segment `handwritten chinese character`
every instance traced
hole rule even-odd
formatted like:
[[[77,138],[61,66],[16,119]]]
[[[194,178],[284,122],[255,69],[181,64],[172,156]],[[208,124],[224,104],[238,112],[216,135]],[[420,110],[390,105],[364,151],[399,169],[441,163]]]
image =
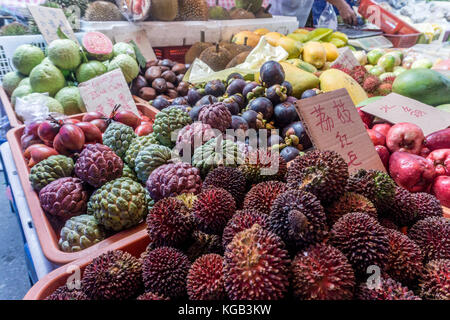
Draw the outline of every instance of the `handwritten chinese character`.
[[[347,154],[349,158],[348,166],[358,166],[362,164],[362,162],[357,162],[358,158],[354,151],[349,151]]]
[[[316,106],[311,114],[316,114],[316,119],[317,117],[318,121],[316,124],[317,127],[320,126],[322,132],[327,131],[331,131],[334,127],[334,122],[332,118],[324,113],[323,110],[323,106],[322,108],[320,105]]]
[[[384,105],[386,106],[381,106],[380,109],[381,110],[385,112],[386,113],[392,109],[396,108],[396,106],[392,106]]]
[[[341,148],[344,148],[352,144],[354,142],[349,142],[346,134],[341,135],[339,131],[336,134],[336,139],[339,139],[341,146]]]
[[[351,120],[351,115],[349,110],[345,108],[344,104],[340,99],[339,102],[333,101],[334,105],[333,106],[334,109],[336,109],[336,113],[339,120],[344,124],[349,123],[353,123],[352,118]]]

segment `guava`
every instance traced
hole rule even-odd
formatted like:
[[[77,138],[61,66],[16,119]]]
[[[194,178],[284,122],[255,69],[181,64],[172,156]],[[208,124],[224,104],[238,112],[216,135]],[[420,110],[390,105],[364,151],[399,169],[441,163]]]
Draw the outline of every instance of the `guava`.
[[[408,69],[404,69],[406,68],[400,66],[396,66],[395,68],[394,66],[394,71],[392,72],[396,75],[395,76],[401,75],[400,74],[403,72],[407,70]]]
[[[127,83],[131,83],[131,81],[135,78],[136,78],[139,73],[139,67],[135,59],[134,59],[130,56],[126,54],[119,54],[119,55],[111,60],[108,67],[108,71],[111,71],[120,68],[125,78]]]
[[[107,36],[100,32],[93,31],[85,33],[82,39],[82,45],[84,50],[87,54],[88,58],[100,61],[110,60],[113,56],[113,45],[111,41]]]
[[[30,80],[29,77],[27,77],[22,80],[20,82],[18,86],[26,85],[31,86],[30,84]]]
[[[48,92],[50,96],[54,96],[57,92],[65,86],[65,79],[63,74],[58,68],[53,65],[46,63],[37,66],[33,69],[30,75],[30,83],[33,91],[41,93]]]
[[[396,65],[396,60],[394,56],[390,55],[384,55],[378,60],[377,65],[383,67],[384,70],[388,72],[391,72]]]
[[[3,89],[4,89],[6,93],[10,96],[15,89],[20,85],[20,82],[26,77],[19,73],[20,72],[11,71],[4,75],[2,82]]]
[[[383,73],[385,72],[384,68],[381,66],[378,65],[373,67],[369,70],[369,74],[370,73],[374,75],[379,76]]]
[[[32,86],[24,85],[16,88],[12,93],[11,98],[11,102],[12,106],[14,106],[17,98],[26,96],[27,95],[33,92],[33,91],[31,87]]]
[[[107,67],[103,63],[98,61],[93,60],[85,63],[82,63],[77,69],[75,74],[76,78],[79,83],[84,82],[100,75],[105,73],[107,71]]]
[[[402,59],[401,59],[399,54],[395,51],[394,52],[390,52],[384,55],[389,56],[395,57],[394,58],[395,60],[394,67],[396,66],[400,66],[402,61]]]
[[[430,69],[433,65],[433,64],[429,59],[423,58],[425,59],[419,59],[413,62],[411,66],[411,69],[420,68],[426,68]]]
[[[371,72],[370,71],[374,66],[370,64],[368,64],[364,66],[367,71],[367,72]]]
[[[39,47],[27,44],[18,46],[14,53],[12,61],[14,66],[21,74],[25,75],[29,75],[32,70],[35,66],[39,65],[45,57],[43,51]]]
[[[129,44],[124,42],[119,42],[113,45],[113,53],[114,57],[118,56],[120,54],[126,54],[130,56],[134,59],[136,59],[136,56],[135,51],[132,45]]]
[[[376,65],[378,61],[382,56],[383,55],[383,51],[379,49],[375,49],[368,52],[367,57],[367,61],[368,59],[369,64]]]
[[[80,65],[81,61],[80,49],[77,43],[71,40],[67,39],[58,39],[51,42],[48,48],[48,56],[51,62],[56,66],[61,69],[73,71]]]
[[[78,88],[74,86],[70,86],[62,88],[55,96],[55,100],[59,101],[64,110],[64,115],[70,115],[77,114],[82,112],[86,112],[86,109]]]
[[[57,113],[64,114],[64,110],[62,106],[59,101],[51,97],[41,94],[34,93],[24,97],[25,100],[27,100],[35,102],[40,101],[48,107],[49,112],[53,112]]]

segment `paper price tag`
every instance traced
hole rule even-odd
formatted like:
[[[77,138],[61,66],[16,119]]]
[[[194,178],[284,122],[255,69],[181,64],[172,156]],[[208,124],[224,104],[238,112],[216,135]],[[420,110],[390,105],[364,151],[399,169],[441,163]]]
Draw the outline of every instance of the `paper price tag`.
[[[383,119],[389,122],[394,123],[407,122],[415,124],[421,128],[426,136],[427,135],[439,130],[444,129],[450,126],[450,113],[438,109],[418,101],[395,93],[392,93],[360,109],[363,111]]]
[[[99,111],[108,116],[113,110],[115,105],[121,105],[121,109],[129,110],[139,116],[139,113],[136,106],[121,69],[117,69],[104,74],[82,83],[78,87],[88,112],[95,111]]]
[[[349,48],[348,49],[347,47],[338,49],[339,51],[339,55],[337,59],[330,65],[333,66],[337,64],[340,64],[346,68],[350,69],[350,70],[357,66],[361,66],[360,65],[358,61],[355,57],[352,52]]]
[[[123,28],[119,28],[115,27],[113,30],[114,34],[114,38],[116,42],[127,42],[134,41],[138,47],[144,57],[147,61],[152,60],[156,60],[156,56],[147,35],[146,31],[142,29],[140,30],[129,32],[123,32]]]
[[[320,150],[333,150],[340,154],[347,162],[350,173],[354,172],[361,168],[368,169],[376,169],[386,171],[378,155],[358,113],[346,89],[340,89],[334,91],[318,95],[311,98],[298,100],[296,107],[298,113],[315,147]]]
[[[28,4],[28,8],[36,23],[47,44],[49,44],[54,40],[60,39],[58,32],[58,28],[68,37],[73,41],[78,42],[76,37],[69,22],[66,17],[62,9],[58,8],[50,8],[41,6],[29,5]]]

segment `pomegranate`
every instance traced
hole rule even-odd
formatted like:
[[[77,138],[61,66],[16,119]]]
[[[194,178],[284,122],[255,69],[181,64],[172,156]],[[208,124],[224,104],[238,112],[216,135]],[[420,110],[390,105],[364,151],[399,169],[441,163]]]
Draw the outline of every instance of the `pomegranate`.
[[[416,125],[411,123],[398,123],[391,127],[386,137],[386,145],[391,152],[399,151],[403,152],[407,152],[418,155],[422,148],[425,138],[422,129]]]

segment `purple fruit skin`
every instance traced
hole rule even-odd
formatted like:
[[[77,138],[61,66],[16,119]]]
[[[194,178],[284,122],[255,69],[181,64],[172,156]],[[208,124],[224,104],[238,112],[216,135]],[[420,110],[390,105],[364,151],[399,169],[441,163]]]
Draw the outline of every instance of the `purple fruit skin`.
[[[283,136],[285,137],[288,135],[294,135],[298,137],[299,139],[299,143],[303,146],[303,150],[305,150],[311,147],[312,147],[312,145],[311,141],[306,132],[303,125],[300,121],[299,121],[292,123],[283,129]]]
[[[188,100],[183,97],[179,97],[175,98],[172,102],[171,105],[187,105],[189,104]]]
[[[235,79],[229,84],[226,91],[229,96],[233,95],[237,93],[243,94],[242,93],[242,92],[247,83],[246,82],[245,80],[241,79]]]
[[[445,149],[450,148],[450,128],[440,130],[430,134],[426,136],[425,141],[424,143],[426,147],[432,151],[434,150],[441,149]]]
[[[276,84],[281,84],[284,82],[285,78],[285,73],[282,67],[278,62],[274,61],[267,61],[261,66],[260,71],[260,76],[261,80],[266,87],[269,87]]]
[[[289,146],[287,146],[280,152],[280,156],[287,162],[288,162],[292,160],[299,155],[300,151],[297,149],[293,147]]]
[[[291,83],[287,81],[284,81],[281,85],[285,87],[287,90],[287,95],[290,96],[291,96],[293,92],[293,88]]]
[[[298,99],[292,96],[288,96],[286,102],[294,103],[294,104],[296,103]]]
[[[278,144],[282,144],[284,141],[279,135],[273,134],[268,138],[268,142],[267,145],[270,146],[276,145]]]
[[[254,111],[258,113],[262,113],[264,118],[264,119],[268,120],[272,117],[273,113],[273,106],[270,100],[264,97],[258,97],[250,102],[249,107],[249,109]]]
[[[201,99],[202,97],[198,91],[196,89],[192,88],[188,90],[187,98],[190,105],[194,105],[197,101]]]
[[[311,89],[304,91],[301,96],[301,99],[309,98],[317,95],[316,91]]]
[[[294,122],[299,120],[299,118],[294,104],[291,103],[286,101],[286,102],[281,103],[276,105],[274,109],[274,115],[275,121],[278,127],[284,127],[290,123]]]
[[[192,108],[189,112],[189,116],[191,117],[192,121],[198,121],[198,117],[201,110],[203,109],[204,105],[200,106],[196,106]]]
[[[233,100],[234,101],[229,102],[225,102],[224,100],[225,107],[226,106],[232,115],[237,115],[240,111],[240,107],[238,103]]]
[[[242,93],[242,94],[245,98],[249,92],[250,92],[259,85],[257,82],[251,82],[247,84],[246,85],[243,90]]]
[[[257,115],[258,115],[257,112],[256,112],[252,110],[248,110],[243,113],[242,112],[242,117],[246,120],[249,126],[249,128],[256,129]]]
[[[221,80],[212,80],[208,82],[205,87],[205,93],[208,95],[212,95],[217,97],[222,96],[225,92],[225,87]]]
[[[204,95],[200,100],[199,99],[195,105],[198,106],[202,105],[206,105],[214,103],[218,101],[217,98],[211,95]]]
[[[158,109],[158,110],[162,110],[170,105],[170,102],[163,98],[157,98],[152,102],[152,106]]]
[[[223,103],[219,102],[210,105],[206,105],[199,113],[198,120],[204,123],[211,125],[211,127],[219,130],[223,132],[231,125],[231,114],[227,107]]]
[[[243,117],[235,115],[232,115],[232,117],[231,128],[235,130],[240,129],[244,130],[244,131],[249,129],[248,123],[247,122]]]

